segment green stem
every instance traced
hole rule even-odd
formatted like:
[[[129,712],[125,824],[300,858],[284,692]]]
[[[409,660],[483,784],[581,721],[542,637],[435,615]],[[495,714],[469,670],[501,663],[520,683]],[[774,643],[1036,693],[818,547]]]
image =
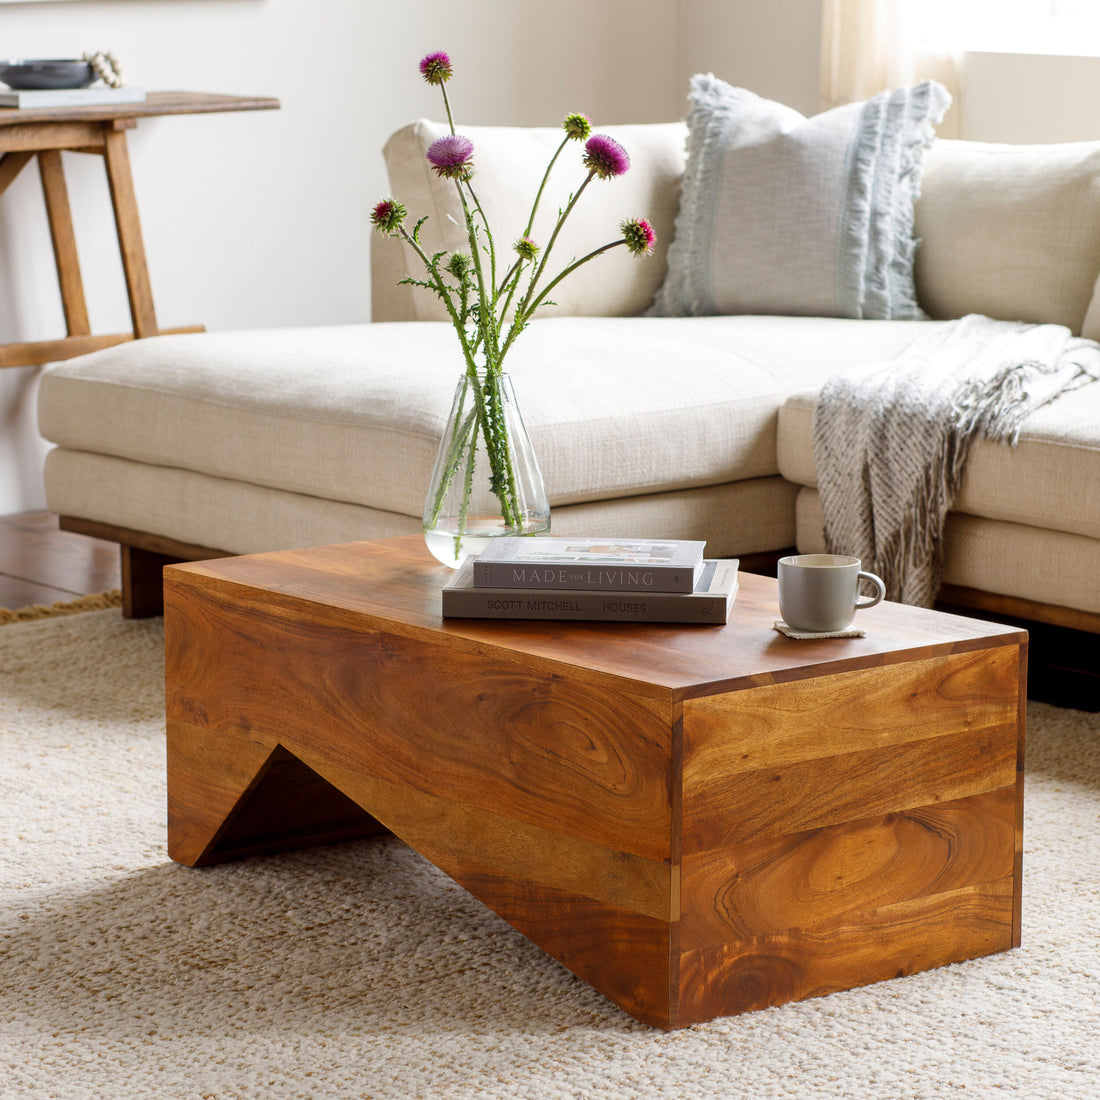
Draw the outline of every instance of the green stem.
[[[479,327],[483,324],[487,300],[484,276],[477,239],[476,230],[462,186],[461,181],[455,180],[455,184],[463,212],[478,286],[479,314]]]
[[[400,235],[415,252],[421,260],[429,274],[433,287],[447,310],[456,329],[467,363],[468,369],[474,366],[473,354],[467,342],[462,324],[446,285],[439,274],[437,266],[425,253],[417,240],[402,225],[399,229]]]
[[[554,165],[560,154],[571,139],[567,135],[553,155],[545,171],[534,201],[527,226],[522,236],[530,236],[537,211],[544,189]]]
[[[626,243],[623,239],[609,243],[594,250],[569,265],[552,280],[538,296],[530,306],[529,312],[534,313],[546,297],[556,285],[582,265],[613,248]]]
[[[446,90],[445,83],[440,83],[439,87],[441,91],[446,112],[451,134],[455,134],[455,128],[448,96]]]
[[[502,517],[508,526],[517,529],[522,526],[522,513],[511,454],[502,392],[499,377],[471,378],[468,371],[464,381],[465,389],[459,401],[450,427],[451,435],[439,480],[434,493],[431,512],[425,524],[430,528],[437,523],[447,496],[463,468],[462,491],[457,517],[460,533],[465,533],[468,521],[478,434],[482,436],[490,466],[490,487],[499,502]],[[468,406],[465,395],[468,391],[473,402]]]
[[[478,420],[485,426],[486,446],[494,481],[494,489],[501,503],[503,516],[510,525],[515,525],[519,512],[507,444],[507,429],[502,417],[494,427],[479,380],[474,352],[468,341],[450,295],[438,272],[436,264],[426,255],[416,239],[402,227],[401,235],[414,250],[424,264],[454,324],[466,362],[466,374],[472,387]],[[479,336],[493,335],[492,352],[486,343],[486,386],[499,375],[499,361],[495,355],[497,338],[491,320],[487,322],[483,311],[479,321]],[[453,478],[459,458],[449,456],[443,478],[446,484]],[[474,264],[479,276],[480,301],[484,302],[484,286],[481,276],[480,264]],[[435,504],[433,522],[438,518],[438,510],[442,505],[442,494]],[[472,225],[469,213],[463,203],[473,243]],[[469,489],[464,492],[464,505],[468,505]],[[489,443],[498,431],[501,438],[497,438],[494,446]],[[498,486],[510,487],[503,496]],[[484,331],[488,322],[489,332]]]
[[[517,310],[500,356],[501,360],[521,330],[525,327],[527,318],[532,311],[530,305],[536,286],[544,271],[551,252],[559,234],[567,219],[579,200],[585,189],[594,177],[595,172],[589,172],[582,184],[571,198],[564,212],[560,215],[542,256],[540,263],[533,273],[524,298]],[[545,293],[539,299],[545,298]]]
[[[524,262],[522,258],[518,258],[502,282],[500,293],[503,293],[505,287],[509,287],[507,296],[499,315],[502,319],[506,318],[512,300],[519,285],[521,269]],[[494,303],[494,309],[499,298],[499,293]]]
[[[451,487],[465,448],[465,440],[471,428],[471,421],[478,415],[475,408],[470,410],[467,416],[454,428],[439,484],[437,485],[432,508],[431,527],[437,522],[442,509],[444,500]],[[468,491],[464,494],[468,497]]]
[[[496,287],[496,266],[495,247],[488,219],[469,181],[466,181],[466,187],[474,204],[476,209],[480,216],[484,227],[488,243],[488,251],[491,266],[490,275],[490,287],[493,293],[495,303]],[[471,239],[471,248],[474,243]]]

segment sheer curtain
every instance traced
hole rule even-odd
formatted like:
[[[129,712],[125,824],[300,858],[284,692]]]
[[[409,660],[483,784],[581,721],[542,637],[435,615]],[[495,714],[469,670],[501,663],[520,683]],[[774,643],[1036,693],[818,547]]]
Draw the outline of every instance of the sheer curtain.
[[[952,36],[951,0],[822,0],[821,109],[861,100],[880,92],[926,79],[936,79],[952,94],[954,105],[936,131],[940,137],[957,137],[959,112],[958,46]]]

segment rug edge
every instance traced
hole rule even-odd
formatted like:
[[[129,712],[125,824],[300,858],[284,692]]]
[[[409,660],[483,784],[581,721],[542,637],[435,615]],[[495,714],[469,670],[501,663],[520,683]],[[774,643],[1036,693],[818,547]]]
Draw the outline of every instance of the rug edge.
[[[70,601],[60,601],[51,605],[37,604],[14,610],[0,608],[0,626],[74,614],[120,607],[122,602],[120,589],[111,589],[101,592],[82,596]]]

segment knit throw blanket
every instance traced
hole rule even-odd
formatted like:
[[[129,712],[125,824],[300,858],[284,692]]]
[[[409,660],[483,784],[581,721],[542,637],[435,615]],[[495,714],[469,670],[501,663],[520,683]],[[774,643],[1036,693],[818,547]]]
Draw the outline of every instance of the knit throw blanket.
[[[863,568],[882,576],[890,600],[931,607],[942,577],[942,536],[945,518],[958,491],[970,445],[980,437],[1015,444],[1024,417],[1060,394],[1100,378],[1100,344],[1073,336],[1064,326],[1001,322],[974,315],[933,328],[893,361],[832,378],[822,390],[813,417],[814,451],[828,552],[859,556]]]

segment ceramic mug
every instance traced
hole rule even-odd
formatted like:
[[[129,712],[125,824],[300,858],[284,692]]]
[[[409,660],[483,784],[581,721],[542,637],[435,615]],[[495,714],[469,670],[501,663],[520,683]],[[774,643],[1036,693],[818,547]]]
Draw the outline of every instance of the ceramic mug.
[[[830,632],[846,630],[851,625],[856,611],[875,606],[885,598],[885,584],[878,576],[861,570],[861,560],[855,556],[824,554],[803,554],[780,558],[778,565],[778,578],[780,611],[784,622],[793,629],[806,632]],[[864,579],[876,587],[876,595],[860,601],[859,584]]]

